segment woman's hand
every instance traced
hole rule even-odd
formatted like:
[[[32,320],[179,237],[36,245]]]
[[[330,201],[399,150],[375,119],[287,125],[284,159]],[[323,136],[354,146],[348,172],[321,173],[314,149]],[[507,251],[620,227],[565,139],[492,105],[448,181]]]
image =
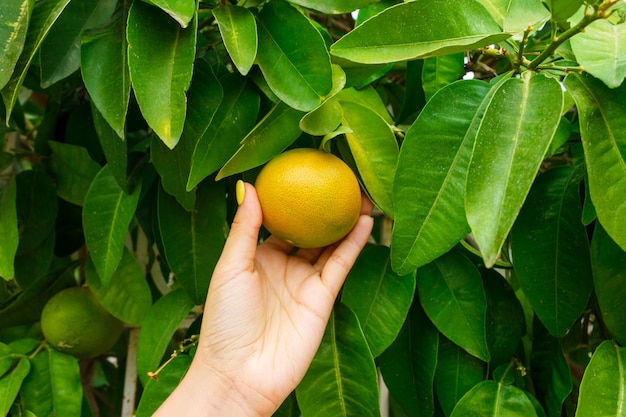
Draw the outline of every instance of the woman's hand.
[[[184,379],[156,415],[167,416],[169,410],[189,416],[271,416],[302,379],[319,346],[336,297],[349,271],[368,239],[373,225],[371,216],[372,204],[367,198],[363,198],[362,214],[352,231],[339,243],[323,248],[294,250],[293,246],[272,237],[257,246],[257,239],[263,216],[254,187],[249,184],[238,183],[238,200],[242,199],[222,254],[213,274],[205,307],[199,344],[192,364]],[[192,414],[188,406],[199,412]]]

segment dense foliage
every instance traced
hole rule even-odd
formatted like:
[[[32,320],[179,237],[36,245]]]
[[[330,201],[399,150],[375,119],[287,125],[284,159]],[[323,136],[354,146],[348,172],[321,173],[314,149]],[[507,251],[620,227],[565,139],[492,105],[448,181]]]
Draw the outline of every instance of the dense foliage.
[[[626,416],[626,182],[626,26],[623,0],[242,0],[238,2],[199,0],[13,0],[0,2],[0,132],[3,136],[0,164],[0,340],[0,416],[77,416],[150,415],[187,369],[196,344],[201,308],[235,208],[234,183],[240,177],[252,183],[262,164],[289,147],[320,147],[341,156],[353,168],[378,210],[376,232],[347,279],[314,362],[294,394],[277,412],[276,416],[380,416],[455,416]],[[86,283],[106,310],[126,323],[125,334],[107,355],[79,361],[45,343],[38,324],[43,304],[59,290]],[[379,374],[390,394],[381,408]]]

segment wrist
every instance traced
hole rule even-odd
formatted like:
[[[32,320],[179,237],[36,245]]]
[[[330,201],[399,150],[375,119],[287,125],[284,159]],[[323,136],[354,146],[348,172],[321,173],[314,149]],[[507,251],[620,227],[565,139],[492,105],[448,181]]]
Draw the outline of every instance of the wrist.
[[[275,406],[257,392],[231,378],[208,368],[195,359],[181,382],[153,416],[163,417],[183,415],[190,417],[261,417],[272,416]]]

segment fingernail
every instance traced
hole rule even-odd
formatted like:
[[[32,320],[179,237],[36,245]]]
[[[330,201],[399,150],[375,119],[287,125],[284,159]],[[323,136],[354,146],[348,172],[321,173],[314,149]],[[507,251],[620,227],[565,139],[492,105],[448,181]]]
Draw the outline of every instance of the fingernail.
[[[245,186],[243,181],[242,180],[238,180],[236,184],[236,199],[239,206],[243,203],[245,196]]]

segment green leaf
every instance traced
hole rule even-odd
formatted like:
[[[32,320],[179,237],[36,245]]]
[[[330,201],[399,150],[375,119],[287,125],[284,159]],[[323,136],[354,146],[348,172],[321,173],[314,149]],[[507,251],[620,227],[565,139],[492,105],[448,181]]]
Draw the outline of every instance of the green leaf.
[[[301,130],[315,136],[322,136],[331,133],[338,127],[341,122],[343,114],[342,109],[338,101],[334,97],[342,92],[346,83],[346,74],[340,66],[332,64],[333,86],[329,94],[319,106],[302,117],[299,124]]]
[[[500,26],[504,28],[505,32],[514,33],[518,33],[526,30],[529,25],[537,29],[550,18],[550,14],[543,5],[541,0],[478,0],[491,14]]]
[[[58,210],[58,201],[55,188],[51,178],[43,169],[37,169],[22,172],[16,176],[17,193],[16,198],[16,207],[20,232],[20,241],[18,251],[20,253],[34,249],[46,239],[54,229]]]
[[[127,27],[128,51],[128,60],[131,81],[139,107],[148,124],[165,144],[171,149],[178,143],[183,127],[186,114],[186,91],[190,85],[196,48],[197,19],[193,19],[193,24],[185,29],[171,19],[162,11],[141,1],[137,1],[132,4],[129,14]]]
[[[381,0],[291,0],[291,2],[320,12],[326,14],[336,14],[349,13],[367,6]]]
[[[482,103],[491,89],[487,83],[472,80],[453,83],[437,92],[422,111],[419,117],[407,132],[400,151],[393,188],[395,219],[391,242],[392,264],[395,271],[402,274],[428,263],[452,248],[469,232],[464,208],[465,184],[476,130],[481,114]],[[407,198],[407,196],[416,196],[419,198]]]
[[[557,80],[540,74],[536,75],[526,73],[520,78],[511,78],[498,85],[489,103],[476,136],[476,142],[468,173],[465,200],[467,219],[487,267],[493,266],[524,201],[559,124],[563,103],[563,93]]]
[[[489,361],[489,354],[487,342],[486,324],[487,302],[480,273],[467,257],[458,251],[454,250],[445,254],[429,264],[417,270],[417,283],[419,298],[425,312],[436,327],[448,338],[471,354],[484,361]]]
[[[7,416],[13,402],[17,396],[23,381],[30,371],[31,367],[30,361],[24,356],[20,356],[15,364],[9,372],[0,374],[0,415]]]
[[[105,166],[100,171],[93,181],[85,198],[83,214],[83,225],[86,242],[102,285],[106,288],[111,277],[117,268],[122,258],[127,232],[138,203],[141,187],[137,186],[131,194],[127,194],[119,187],[109,167]]]
[[[549,334],[548,330],[536,318],[533,325],[533,339],[531,357],[531,361],[532,377],[537,397],[545,407],[547,416],[550,417],[561,417],[563,404],[565,400],[570,394],[573,389],[571,371],[563,350],[561,341]]]
[[[144,0],[160,8],[168,14],[175,20],[176,20],[182,28],[187,28],[197,10],[196,0]]]
[[[392,397],[400,404],[408,416],[422,417],[429,417],[433,415],[434,405],[433,384],[436,366],[439,341],[439,335],[437,330],[423,312],[418,303],[414,303],[398,336],[388,349],[386,349],[378,359],[380,371]]]
[[[309,111],[317,107],[321,102],[323,97],[329,93],[332,87],[332,74],[330,58],[322,36],[306,17],[284,0],[275,0],[266,4],[257,18],[259,40],[257,62],[269,86],[277,96],[291,107],[303,111]]]
[[[402,326],[412,301],[416,285],[414,272],[405,276],[399,276],[391,270],[389,260],[389,247],[377,245],[368,247],[362,251],[347,278],[342,292],[341,301],[349,307],[356,314],[373,356],[378,357],[395,339]]]
[[[228,3],[225,5],[221,5],[213,9],[213,14],[217,22],[225,46],[234,64],[242,75],[247,75],[249,71],[254,63],[257,53],[258,41],[256,21],[253,14],[246,7],[235,6]]]
[[[600,222],[609,235],[622,249],[626,251],[626,205],[623,198],[626,193],[626,138],[618,132],[626,131],[626,103],[623,99],[626,90],[626,86],[616,89],[610,90],[598,80],[577,75],[569,75],[564,82],[565,86],[572,95],[576,103],[580,120],[580,127],[587,171],[590,195]]]
[[[437,358],[437,364],[434,381],[436,394],[442,409],[445,415],[449,416],[457,403],[469,390],[484,379],[485,363],[481,361],[447,339],[441,336]]]
[[[576,413],[576,417],[592,417],[623,416],[626,405],[626,348],[617,346],[613,341],[604,341],[595,351],[585,371],[580,387],[580,393]]]
[[[173,197],[160,190],[158,197],[158,212],[159,228],[168,264],[174,273],[177,281],[196,305],[204,304],[213,270],[220,256],[225,242],[226,222],[226,195],[223,183],[207,180],[198,186],[194,208],[190,213],[180,206]]]
[[[16,198],[17,190],[15,178],[12,178],[4,189],[0,194],[0,236],[3,236],[0,240],[0,276],[6,280],[13,279],[15,273],[14,266],[14,262],[19,243],[19,239],[18,218],[16,208]]]
[[[376,113],[390,125],[394,123],[385,104],[382,100],[377,91],[370,85],[359,89],[353,88],[342,89],[335,97],[341,102],[348,102],[358,104],[368,108]]]
[[[234,74],[228,74],[220,79],[224,94],[223,99],[213,117],[204,125],[199,128],[194,136],[199,138],[194,148],[191,168],[186,189],[191,190],[207,177],[225,164],[237,151],[243,139],[255,125],[260,105],[260,97],[249,80]]]
[[[173,391],[177,387],[190,366],[193,359],[188,355],[178,355],[159,372],[158,379],[149,379],[146,384],[136,411],[136,417],[151,417],[165,400]]]
[[[80,53],[80,44],[82,33],[91,28],[100,26],[108,22],[116,7],[117,0],[99,0],[86,2],[70,2],[50,30],[49,34],[43,42],[40,49],[41,87],[46,88],[63,79],[79,69],[81,60]],[[98,73],[103,74],[102,67]]]
[[[120,5],[120,11],[110,26],[96,31],[84,33],[80,49],[80,63],[83,79],[93,105],[120,138],[126,138],[124,130],[131,88],[127,51],[128,47],[125,31],[128,11],[126,4],[129,0],[124,0]],[[100,75],[104,73],[106,77]]]
[[[558,22],[562,22],[566,20],[577,12],[583,4],[585,0],[546,0],[546,3],[551,11],[552,15],[552,19]]]
[[[458,403],[449,417],[536,417],[537,414],[532,403],[523,391],[512,385],[505,385],[492,380],[488,380],[480,383],[473,387]]]
[[[87,284],[100,304],[115,317],[133,326],[140,326],[152,304],[152,296],[144,273],[134,257],[126,248],[118,267],[111,277],[106,288],[102,286],[94,265],[90,257],[85,264],[85,275]]]
[[[101,169],[100,165],[89,157],[87,150],[84,147],[51,141],[49,143],[53,151],[51,158],[51,167],[56,179],[57,193],[60,197],[71,203],[82,206],[90,184]]]
[[[43,242],[30,250],[21,252],[15,257],[14,268],[15,266],[15,278],[21,285],[25,280],[34,281],[43,276],[47,273],[53,259],[56,239],[56,233],[53,229]]]
[[[488,304],[487,318],[488,340],[490,356],[490,367],[494,368],[502,364],[509,363],[519,347],[525,327],[525,319],[523,309],[510,284],[499,272],[491,269],[481,269],[481,274]]]
[[[3,2],[0,6],[0,16],[3,16],[4,23],[0,26],[0,43],[1,51],[0,55],[2,58],[0,66],[0,91],[10,79],[19,57],[23,49],[29,23],[34,4],[34,0],[22,0],[20,1]]]
[[[351,61],[369,64],[382,63],[456,53],[508,39],[509,35],[502,32],[487,10],[478,1],[452,0],[417,0],[396,5],[388,8],[364,22],[331,46],[331,54]],[[420,26],[420,30],[409,30],[409,28]]]
[[[352,131],[345,134],[346,139],[362,180],[368,193],[377,207],[392,218],[394,211],[392,199],[392,189],[398,157],[398,145],[393,132],[387,122],[370,109],[361,105],[345,101],[341,103],[343,114],[342,124]]]
[[[20,394],[22,406],[38,416],[80,416],[83,392],[81,384],[79,365],[77,359],[70,355],[59,352],[49,347],[35,356],[31,361],[31,371],[23,382]]]
[[[193,307],[193,303],[187,294],[181,289],[177,289],[167,294],[158,300],[151,308],[143,321],[137,347],[137,370],[139,378],[144,386],[149,379],[148,372],[154,372],[158,368],[171,340],[173,335]]]
[[[13,73],[9,81],[4,86],[0,92],[6,109],[6,120],[9,121],[12,112],[22,85],[32,61],[53,24],[70,1],[71,0],[43,0],[37,2],[32,12],[22,52],[15,65]]]
[[[356,316],[349,308],[339,302],[334,307],[320,346],[306,374],[296,389],[297,400],[303,415],[312,417],[343,416],[366,417],[379,415],[379,404],[376,366]]]
[[[591,247],[591,256],[593,272],[593,279],[594,289],[601,312],[603,322],[616,340],[622,345],[626,345],[626,323],[624,319],[626,315],[626,305],[623,301],[626,296],[626,287],[624,283],[626,279],[626,254],[608,235],[600,224],[595,224]]]
[[[422,75],[421,79],[424,92],[427,101],[438,91],[445,86],[456,81],[464,74],[464,53],[455,53],[449,55],[437,56],[424,59],[422,70]]]
[[[275,105],[241,142],[239,149],[224,165],[217,175],[216,181],[231,175],[245,171],[263,164],[281,152],[294,142],[302,133],[299,127],[299,122],[304,113],[291,107],[280,101]]]
[[[120,188],[127,192],[130,188],[127,179],[127,143],[124,141],[104,118],[92,101],[91,111],[94,125],[104,156],[111,171]]]
[[[583,174],[582,166],[577,169],[567,166],[552,169],[540,175],[533,185],[511,234],[512,252],[516,272],[521,287],[540,320],[555,337],[563,337],[581,315],[586,307],[593,288],[589,246],[586,229],[581,222],[582,208],[579,189]]]
[[[571,46],[578,62],[588,73],[601,80],[610,88],[620,87],[626,77],[626,63],[622,58],[626,53],[626,24],[614,24],[604,19],[599,19],[587,26],[583,32],[571,38]]]

